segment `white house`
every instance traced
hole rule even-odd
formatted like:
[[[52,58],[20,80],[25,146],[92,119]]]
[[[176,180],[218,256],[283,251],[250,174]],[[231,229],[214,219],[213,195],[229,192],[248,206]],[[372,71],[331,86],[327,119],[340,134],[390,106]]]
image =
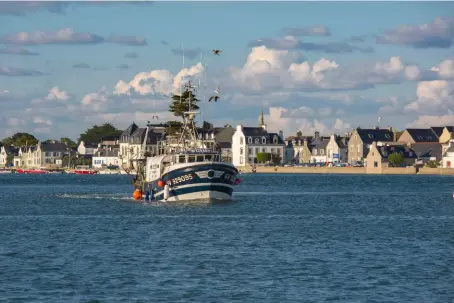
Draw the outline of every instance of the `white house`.
[[[454,168],[454,140],[450,140],[448,144],[448,147],[443,156],[442,161],[442,167],[445,168]]]
[[[81,141],[78,146],[77,149],[78,154],[83,155],[93,155],[96,151],[97,146],[96,144],[88,143]]]
[[[145,138],[146,128],[139,128],[134,122],[120,135],[118,156],[120,159],[120,166],[127,168],[131,168],[134,164],[134,160],[139,158],[142,154],[147,152],[151,155],[156,155],[166,137],[165,133],[166,125],[159,124],[153,125],[149,124],[150,128],[146,142],[145,151],[142,151],[143,142]]]
[[[331,135],[328,143],[326,147],[326,161],[329,162],[339,162],[344,163],[348,161],[348,155],[347,157],[348,147],[348,137],[341,137],[334,134],[332,135]]]
[[[241,125],[237,125],[236,129],[232,137],[232,163],[236,166],[244,166],[256,163],[256,155],[259,153],[269,153],[273,155],[279,155],[282,164],[285,156],[284,152],[285,146],[282,130],[278,133],[280,134],[267,132],[263,119],[263,111],[260,116],[260,123],[259,127],[244,127]]]
[[[12,146],[1,146],[0,151],[0,167],[6,167],[12,164],[13,164],[13,162],[11,158],[12,157],[17,154],[18,150],[18,149]]]
[[[104,166],[116,165],[120,165],[120,160],[118,157],[119,150],[119,146],[115,147],[110,145],[111,146],[107,145],[103,146],[100,146],[93,156],[92,160],[92,164],[93,168],[101,168]]]

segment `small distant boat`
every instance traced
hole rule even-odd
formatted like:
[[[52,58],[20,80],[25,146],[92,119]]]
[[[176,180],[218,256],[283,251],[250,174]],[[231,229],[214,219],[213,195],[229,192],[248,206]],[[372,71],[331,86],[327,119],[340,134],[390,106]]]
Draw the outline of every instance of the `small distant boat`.
[[[48,172],[47,170],[39,169],[18,169],[17,168],[16,173],[21,174],[47,174]]]
[[[74,174],[83,175],[93,175],[97,174],[97,172],[93,170],[81,169],[79,170],[74,170]]]
[[[0,170],[0,174],[10,174],[11,172],[11,170],[1,169]]]

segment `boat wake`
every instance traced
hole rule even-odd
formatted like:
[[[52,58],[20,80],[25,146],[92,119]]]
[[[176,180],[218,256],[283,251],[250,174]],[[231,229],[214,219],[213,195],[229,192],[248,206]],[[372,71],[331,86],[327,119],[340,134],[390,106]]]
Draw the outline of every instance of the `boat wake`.
[[[60,195],[57,195],[58,198],[67,199],[99,199],[124,200],[131,200],[135,201],[132,197],[128,197],[123,195],[117,194],[64,194]]]

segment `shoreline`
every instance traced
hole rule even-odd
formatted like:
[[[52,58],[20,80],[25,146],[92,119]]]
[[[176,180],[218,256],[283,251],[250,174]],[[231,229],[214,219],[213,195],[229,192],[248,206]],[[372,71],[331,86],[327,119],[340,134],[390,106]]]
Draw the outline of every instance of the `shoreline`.
[[[377,168],[355,167],[275,167],[256,167],[256,173],[268,173],[287,174],[285,173],[294,174],[368,174],[375,175],[379,174],[386,175],[447,175],[454,176],[454,169],[450,168],[421,168],[417,171],[415,167],[382,168],[376,169]],[[252,173],[252,167],[236,167],[243,173],[248,174]]]

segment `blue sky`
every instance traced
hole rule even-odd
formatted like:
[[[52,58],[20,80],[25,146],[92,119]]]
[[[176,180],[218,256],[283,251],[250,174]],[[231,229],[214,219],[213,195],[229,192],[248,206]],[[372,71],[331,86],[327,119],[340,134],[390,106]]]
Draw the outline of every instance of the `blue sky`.
[[[142,125],[157,112],[162,120],[167,120],[168,97],[178,82],[175,77],[182,68],[182,57],[171,52],[184,46],[187,53],[185,67],[189,68],[200,61],[199,51],[208,52],[206,72],[195,66],[193,78],[206,75],[207,94],[221,86],[221,101],[217,104],[203,104],[204,119],[222,123],[256,125],[259,111],[263,108],[270,128],[283,130],[287,136],[299,130],[310,133],[316,130],[326,133],[349,131],[354,126],[373,127],[379,115],[384,123],[402,129],[409,125],[423,127],[437,123],[454,123],[451,111],[454,104],[453,66],[454,50],[454,2],[218,2],[86,3],[42,2],[0,2],[0,138],[18,131],[28,131],[43,139],[68,135],[75,138],[93,123],[112,122],[121,128],[133,121]],[[220,57],[211,54],[213,48],[223,49]]]

